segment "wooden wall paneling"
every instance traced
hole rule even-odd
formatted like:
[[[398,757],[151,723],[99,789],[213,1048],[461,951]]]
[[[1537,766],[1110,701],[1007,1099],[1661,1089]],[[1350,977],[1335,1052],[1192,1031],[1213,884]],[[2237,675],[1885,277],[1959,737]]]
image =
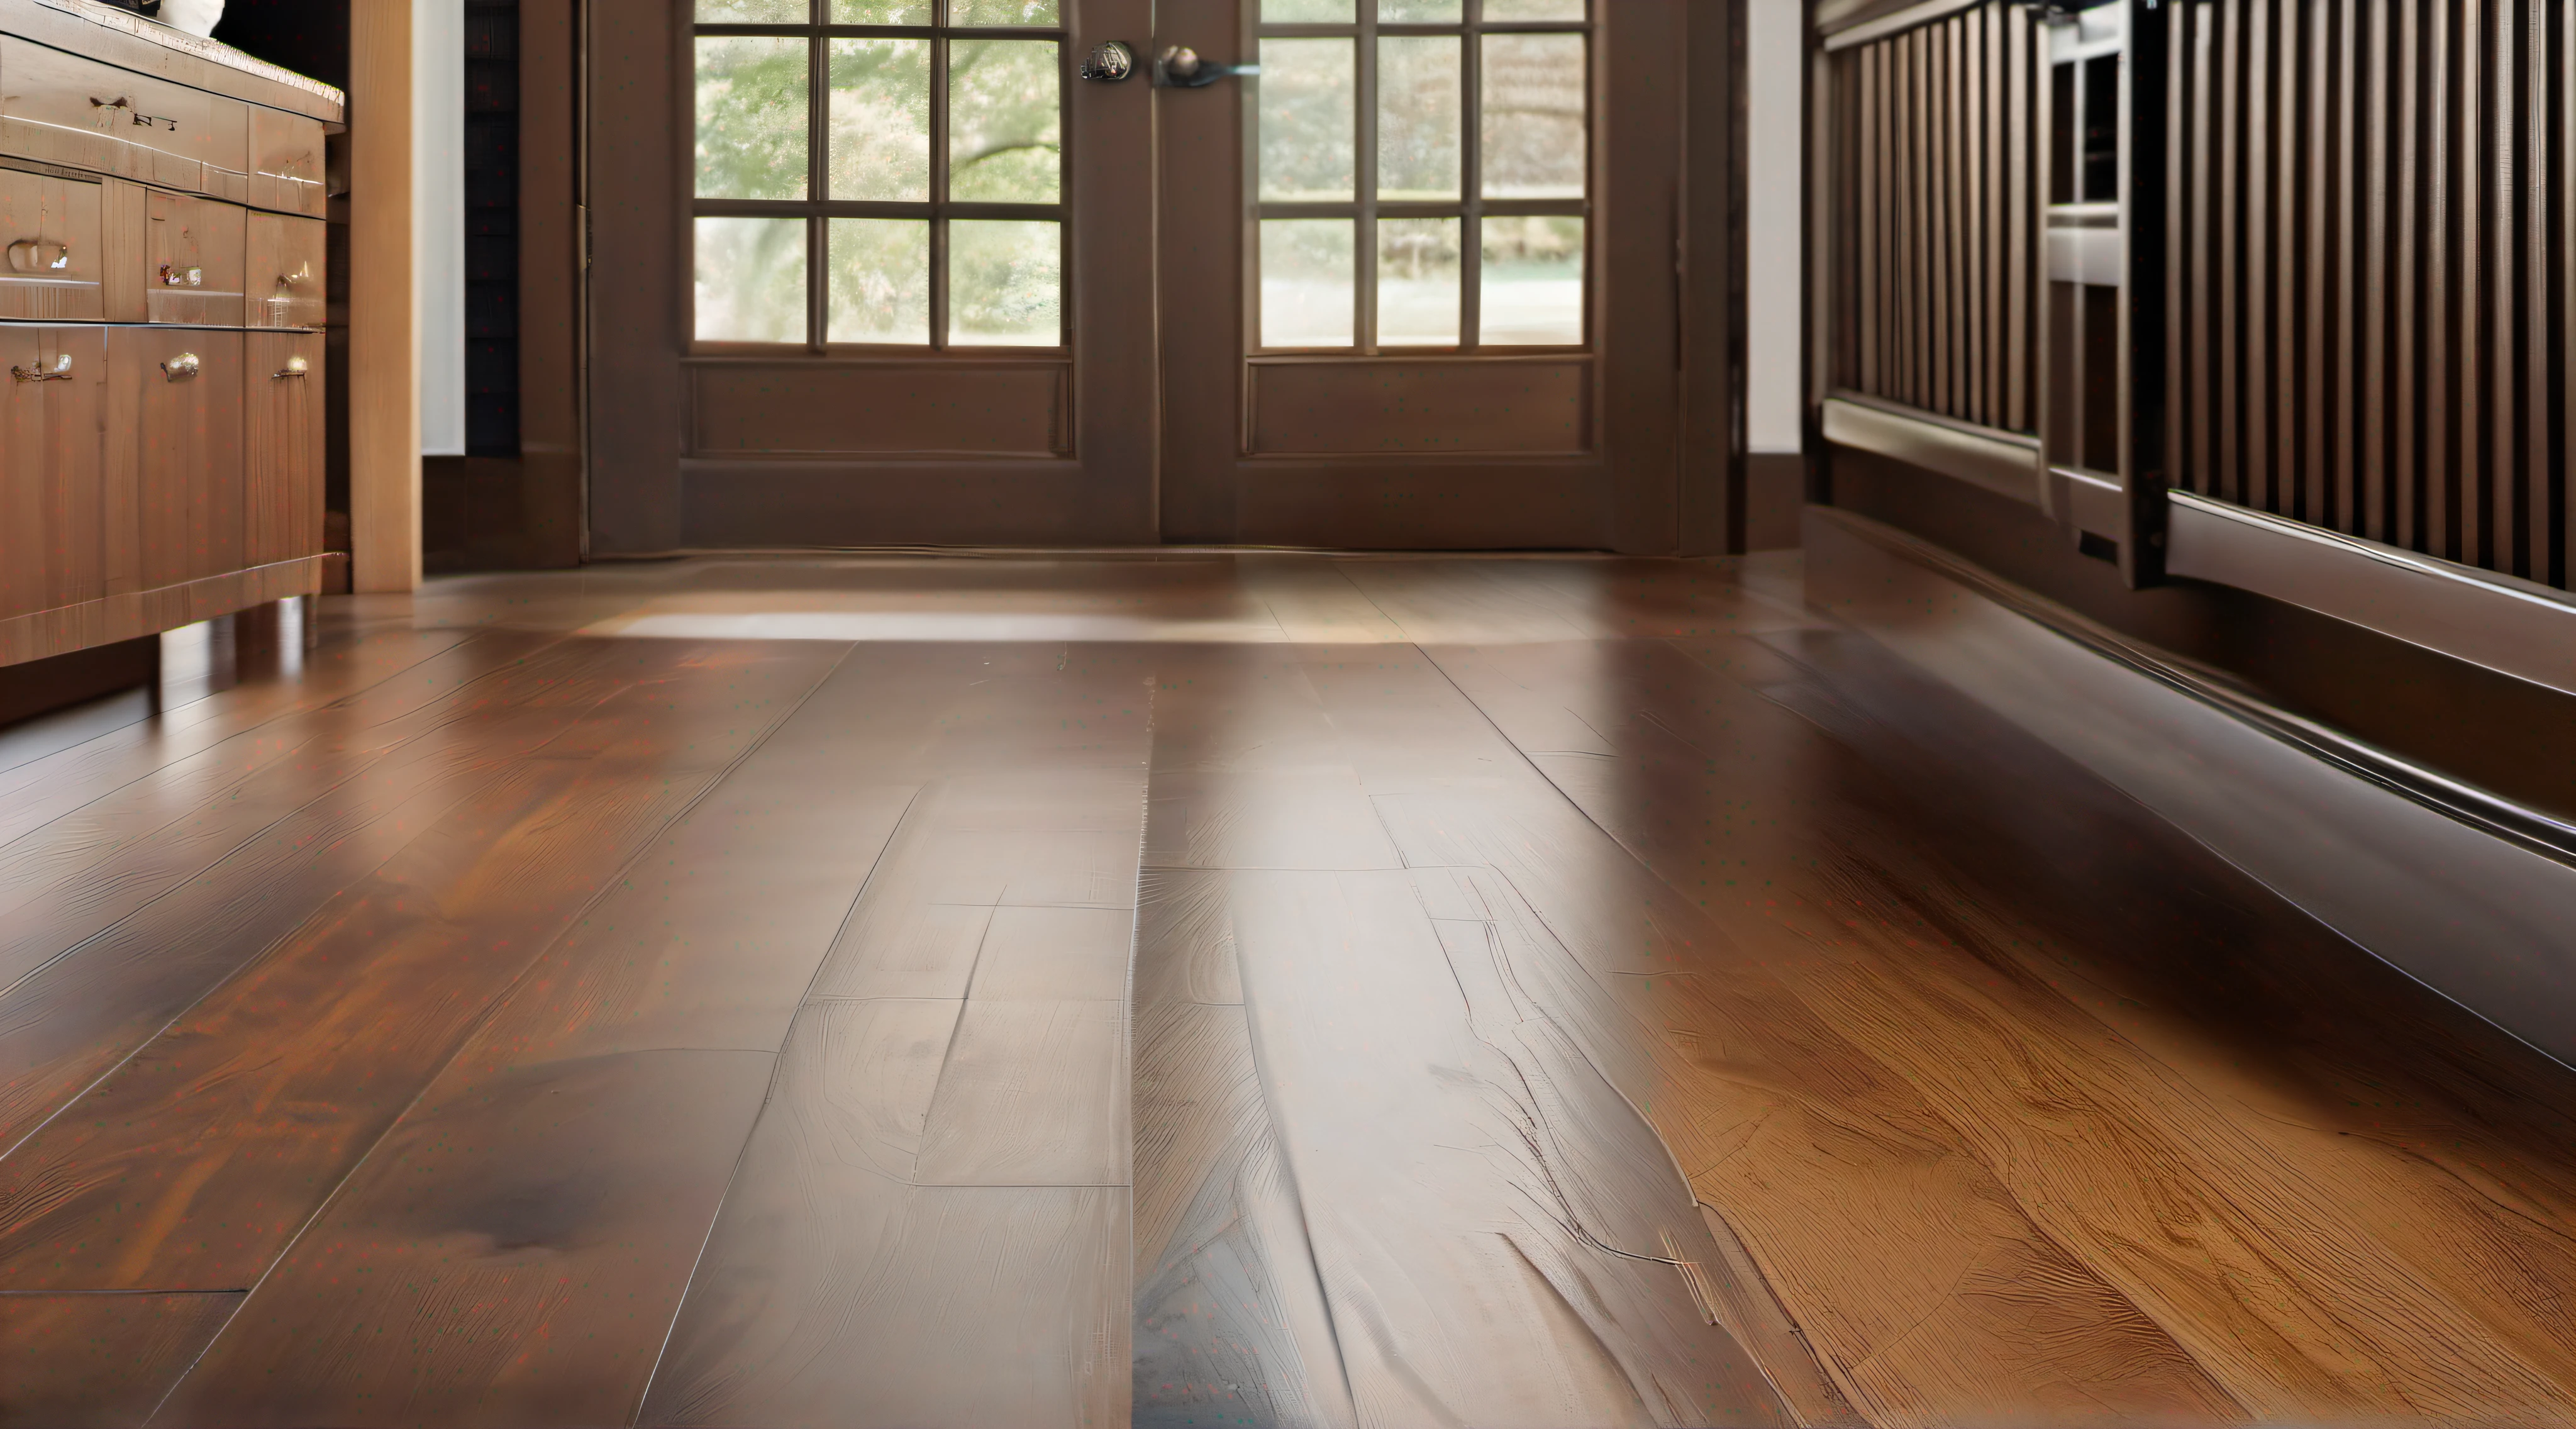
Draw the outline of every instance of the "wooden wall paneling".
[[[2576,322],[2576,83],[2561,79],[2549,119],[2561,140],[2554,154],[2557,202],[2551,215],[2548,251],[2556,256],[2552,272],[2554,292],[2546,323],[2558,377],[2541,399],[2552,413],[2553,431],[2550,452],[2557,533],[2548,580],[2561,587],[2576,588],[2576,414],[2576,345],[2568,331]],[[2576,59],[2576,18],[2564,0],[2551,7],[2554,52],[2549,60],[2562,77]]]
[[[2034,234],[2039,202],[2035,157],[2038,153],[2036,30],[2024,11],[2012,10],[2005,23],[2007,80],[2004,122],[2009,147],[2007,196],[2008,230],[2004,259],[2011,280],[2006,300],[2006,400],[2003,426],[2014,431],[2034,430],[2029,375],[2037,348],[2031,278],[2037,263]]]
[[[577,111],[581,62],[577,0],[521,0],[519,8],[519,348],[522,562],[539,568],[577,565],[584,554],[581,402],[583,257],[581,143]]]
[[[2514,499],[2512,531],[2517,532],[2515,574],[2540,581],[2564,578],[2553,575],[2556,523],[2551,503],[2566,481],[2566,470],[2553,460],[2551,397],[2552,348],[2551,209],[2565,191],[2552,188],[2551,92],[2553,27],[2546,4],[2526,4],[2518,138],[2525,149],[2513,172],[2521,218],[2515,264],[2522,286],[2514,305],[2521,366],[2515,390],[2520,470]]]
[[[2389,451],[2393,368],[2390,350],[2395,298],[2392,292],[2390,145],[2392,117],[2404,100],[2394,89],[2390,58],[2393,5],[2362,5],[2364,30],[2358,47],[2361,58],[2354,85],[2361,98],[2362,146],[2357,171],[2361,241],[2357,287],[2361,330],[2356,415],[2359,423],[2355,487],[2355,532],[2375,540],[2389,540]]]

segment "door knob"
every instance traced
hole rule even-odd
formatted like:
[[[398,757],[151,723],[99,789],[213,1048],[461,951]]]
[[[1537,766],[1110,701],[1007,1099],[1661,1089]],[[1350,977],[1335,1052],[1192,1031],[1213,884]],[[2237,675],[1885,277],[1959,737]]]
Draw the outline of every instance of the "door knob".
[[[1109,40],[1100,43],[1092,49],[1079,71],[1080,78],[1090,81],[1114,83],[1129,78],[1135,67],[1135,55],[1131,47],[1123,41]]]
[[[1187,46],[1169,46],[1160,52],[1154,63],[1154,83],[1159,86],[1191,88],[1204,87],[1232,75],[1258,75],[1258,65],[1230,66],[1206,60]]]

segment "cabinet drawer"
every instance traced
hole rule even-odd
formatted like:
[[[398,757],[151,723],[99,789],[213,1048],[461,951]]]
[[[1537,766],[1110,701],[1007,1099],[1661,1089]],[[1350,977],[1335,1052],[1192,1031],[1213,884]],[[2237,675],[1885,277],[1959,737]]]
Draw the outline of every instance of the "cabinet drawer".
[[[245,271],[245,327],[321,329],[325,324],[326,298],[327,225],[319,220],[255,211],[247,216],[247,255]]]
[[[320,121],[254,105],[249,116],[250,157],[250,204],[257,208],[322,217],[327,211],[324,129]]]
[[[250,566],[320,553],[323,542],[325,450],[325,339],[321,333],[258,332],[245,335],[244,404],[245,558]]]
[[[244,316],[245,209],[211,199],[154,191],[146,198],[145,279],[147,321],[157,323],[243,326]]]
[[[0,169],[0,318],[44,320],[101,320],[105,315],[101,277],[103,268],[101,185]]]
[[[101,598],[106,592],[102,420],[105,374],[103,329],[92,327],[53,328],[0,324],[0,484],[0,619]]]
[[[185,190],[209,192],[236,199],[248,198],[248,105],[242,101],[139,75],[11,36],[0,36],[0,149],[28,157]]]
[[[130,414],[136,445],[134,489],[142,588],[148,589],[242,569],[247,551],[243,454],[244,334],[236,332],[110,328],[108,362],[111,386],[123,390],[114,400],[120,415]]]

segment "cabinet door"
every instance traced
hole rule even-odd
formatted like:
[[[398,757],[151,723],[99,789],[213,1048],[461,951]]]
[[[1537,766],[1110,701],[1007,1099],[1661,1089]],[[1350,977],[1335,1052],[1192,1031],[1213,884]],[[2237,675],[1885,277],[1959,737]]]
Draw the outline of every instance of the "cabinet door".
[[[255,105],[250,112],[249,129],[251,161],[250,202],[254,207],[319,217],[326,213],[324,129],[320,121]]]
[[[102,412],[106,371],[102,329],[0,325],[0,443],[0,619],[99,598],[105,594],[102,537]]]
[[[105,317],[101,285],[102,262],[101,185],[14,170],[0,170],[0,319],[94,321]]]
[[[128,71],[11,36],[0,36],[0,72],[8,75],[4,92],[0,92],[0,147],[19,155],[176,188],[247,198],[249,106],[242,101]]]
[[[253,566],[317,553],[321,550],[324,495],[325,388],[324,338],[322,334],[257,332],[246,335],[244,368],[246,531],[246,563]]]
[[[147,196],[146,272],[145,276],[147,320],[156,323],[241,327],[244,317],[245,209],[211,199],[154,191]]]
[[[237,331],[112,329],[111,380],[131,384],[138,441],[137,522],[141,535],[141,585],[147,589],[242,569],[245,555],[243,436],[243,335]]]
[[[247,216],[245,275],[245,325],[254,328],[321,328],[325,323],[326,299],[327,226],[322,221],[254,211]]]

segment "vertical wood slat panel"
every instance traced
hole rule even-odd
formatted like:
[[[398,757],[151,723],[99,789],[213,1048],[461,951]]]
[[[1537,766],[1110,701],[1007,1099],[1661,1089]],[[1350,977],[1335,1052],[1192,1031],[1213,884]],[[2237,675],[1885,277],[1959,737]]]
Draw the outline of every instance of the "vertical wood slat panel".
[[[2567,335],[2576,283],[2568,220],[2576,195],[2576,55],[2570,48],[2576,0],[2197,0],[2167,14],[2174,119],[2164,192],[2170,205],[2168,281],[2185,290],[2167,305],[2167,339],[2183,352],[2167,369],[2173,478],[2176,486],[2514,575],[2566,585],[2572,535],[2568,488],[2576,378]]]
[[[1828,71],[1838,90],[1826,109],[1839,131],[1825,152],[1837,167],[1831,190],[1844,199],[1827,242],[1836,259],[1837,310],[1828,364],[1837,381],[1856,390],[1965,420],[2027,432],[2035,427],[2039,193],[2034,106],[2043,101],[2035,20],[2010,0],[1991,2],[1834,55]]]

